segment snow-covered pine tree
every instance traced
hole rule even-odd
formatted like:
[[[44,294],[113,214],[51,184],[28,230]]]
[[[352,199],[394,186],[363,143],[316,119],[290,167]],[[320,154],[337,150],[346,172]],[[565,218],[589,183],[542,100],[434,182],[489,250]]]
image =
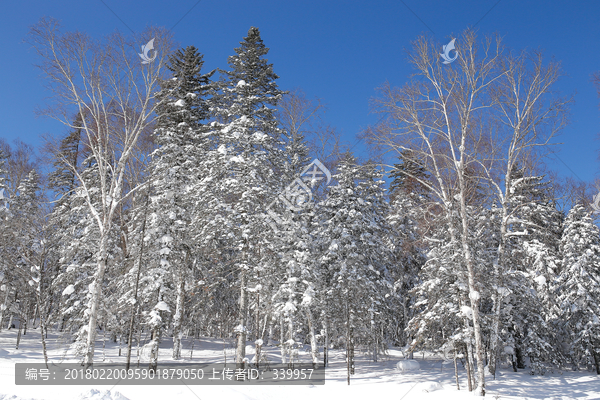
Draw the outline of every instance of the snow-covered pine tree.
[[[392,229],[391,241],[394,249],[395,262],[390,271],[394,284],[394,294],[388,298],[390,310],[394,310],[395,318],[389,318],[387,331],[391,333],[390,339],[397,345],[404,346],[409,344],[405,330],[409,320],[413,317],[415,298],[410,291],[419,283],[419,273],[427,259],[422,235],[427,229],[428,219],[433,218],[429,211],[430,203],[430,194],[423,182],[427,182],[430,177],[424,167],[415,159],[414,155],[407,151],[402,151],[399,158],[399,163],[395,164],[389,175],[392,180],[390,184],[390,211],[387,218]]]
[[[63,331],[65,318],[62,314],[61,304],[62,298],[62,292],[68,283],[59,288],[57,277],[61,270],[61,257],[70,245],[72,240],[71,229],[73,225],[79,222],[79,216],[72,211],[73,201],[78,183],[75,175],[69,165],[79,168],[84,146],[81,142],[81,129],[75,129],[62,139],[53,156],[52,170],[48,175],[48,188],[54,192],[56,199],[53,207],[48,217],[49,228],[51,232],[49,236],[49,246],[52,250],[48,255],[49,260],[50,274],[52,282],[49,289],[51,293],[49,297],[50,301],[49,309],[53,311],[54,315],[49,316],[58,322],[59,330]],[[75,121],[74,126],[82,125],[78,114]]]
[[[206,170],[211,172],[205,176],[204,191],[213,193],[210,201],[202,203],[202,208],[211,202],[218,203],[215,209],[219,215],[213,218],[213,223],[206,228],[212,230],[206,236],[226,238],[228,256],[232,257],[240,295],[238,322],[236,329],[237,339],[236,362],[243,363],[245,358],[245,346],[248,330],[248,315],[249,309],[248,288],[256,288],[257,282],[254,269],[261,263],[261,252],[265,251],[272,239],[272,233],[264,222],[265,208],[281,187],[279,177],[284,168],[281,138],[282,133],[274,114],[274,109],[283,92],[279,90],[275,81],[278,77],[265,57],[268,52],[260,36],[258,28],[252,27],[233,55],[228,60],[231,69],[223,72],[219,94],[215,96],[211,111],[216,114],[218,122],[213,122],[212,126],[216,141],[216,146],[205,159]]]
[[[561,365],[563,361],[559,343],[554,331],[558,326],[554,322],[558,316],[552,309],[555,302],[554,295],[554,286],[560,265],[558,252],[562,217],[549,193],[550,189],[549,184],[540,176],[526,176],[523,169],[512,172],[508,215],[511,221],[507,228],[503,253],[503,268],[495,277],[496,299],[501,302],[500,307],[494,307],[494,313],[500,311],[499,332],[500,345],[496,354],[489,354],[493,364],[491,371],[495,369],[495,357],[512,360],[514,370],[525,367],[525,356],[530,358],[531,373],[543,373],[549,367]]]
[[[561,239],[562,265],[557,287],[557,302],[569,335],[571,343],[569,355],[576,367],[588,367],[595,364],[597,373],[600,374],[600,230],[594,223],[590,215],[581,204],[576,204],[569,212],[565,220],[564,231]]]
[[[49,280],[46,261],[48,229],[45,224],[45,211],[43,207],[43,196],[40,186],[40,177],[33,168],[19,185],[16,197],[11,208],[11,221],[13,238],[14,252],[9,258],[9,262],[15,266],[14,270],[19,276],[16,281],[21,283],[19,289],[22,308],[19,309],[19,331],[17,341],[17,349],[22,332],[25,336],[29,320],[39,318],[41,324],[42,348],[44,357],[47,364],[47,358],[45,336],[47,305],[46,299]]]
[[[152,192],[150,207],[148,230],[152,237],[152,241],[148,249],[152,262],[159,262],[161,266],[156,266],[153,273],[163,275],[162,280],[172,280],[175,288],[175,304],[171,304],[170,308],[173,312],[173,359],[179,359],[181,355],[181,343],[186,281],[190,280],[194,256],[193,225],[193,214],[195,178],[194,173],[208,147],[205,128],[203,123],[208,117],[208,107],[206,96],[211,92],[210,77],[212,73],[202,74],[203,59],[195,47],[191,46],[179,50],[169,57],[167,68],[172,72],[173,78],[161,81],[161,89],[157,96],[157,126],[155,132],[155,141],[159,147],[154,151],[150,168]],[[157,352],[160,336],[160,328],[153,331],[154,349],[153,354]]]
[[[311,346],[311,356],[314,364],[318,363],[318,353],[315,329],[314,309],[317,302],[313,301],[316,282],[314,263],[310,256],[313,250],[312,221],[314,214],[314,200],[311,193],[305,193],[295,184],[306,167],[310,165],[309,150],[304,136],[299,129],[298,122],[293,123],[288,120],[287,129],[283,131],[284,147],[284,166],[281,182],[288,187],[296,188],[301,191],[290,196],[290,201],[303,200],[297,202],[298,210],[291,210],[279,204],[279,208],[272,209],[280,214],[280,224],[276,225],[277,231],[273,238],[270,254],[276,256],[263,264],[272,266],[271,271],[261,271],[263,275],[269,272],[280,278],[272,283],[272,293],[269,297],[269,287],[263,287],[267,299],[271,298],[273,302],[271,315],[267,309],[263,329],[265,335],[269,319],[279,322],[282,362],[286,362],[286,357],[293,357],[293,348],[299,339],[296,332],[306,332]],[[289,120],[299,116],[287,114]],[[299,192],[304,198],[298,198]],[[284,196],[289,193],[282,192]]]
[[[320,249],[318,257],[320,273],[326,290],[323,297],[324,324],[328,327],[326,334],[337,338],[346,348],[348,375],[348,383],[354,370],[354,362],[353,357],[355,345],[363,345],[373,350],[381,342],[378,334],[382,316],[383,300],[386,293],[390,289],[388,271],[392,251],[384,244],[389,231],[385,217],[387,213],[387,204],[384,200],[381,176],[371,164],[359,166],[354,156],[346,152],[334,177],[339,184],[330,188],[329,197],[322,203],[320,213],[321,227],[317,233]],[[375,358],[376,351],[372,351]]]
[[[8,183],[7,156],[0,148],[0,192],[1,196],[0,201],[0,255],[4,261],[7,259],[7,255],[10,250],[8,245],[11,240],[11,236],[9,226],[10,220],[9,201],[10,203]],[[0,264],[0,330],[2,330],[4,321],[4,316],[9,313],[9,303],[13,289],[11,283],[13,280],[11,270],[5,261]]]

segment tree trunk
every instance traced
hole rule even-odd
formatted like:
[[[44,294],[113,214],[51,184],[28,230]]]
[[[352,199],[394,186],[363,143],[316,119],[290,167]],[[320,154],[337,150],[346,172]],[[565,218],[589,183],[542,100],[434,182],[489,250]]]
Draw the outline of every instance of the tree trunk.
[[[45,337],[47,334],[45,320],[41,312],[40,315],[40,329],[42,345],[43,354],[46,367],[47,369],[48,367],[48,359],[47,350],[46,337]]]
[[[329,324],[328,315],[326,311],[324,313],[323,325],[324,337],[324,344],[323,355],[324,367],[328,366],[328,359],[329,337]]]
[[[239,330],[237,333],[236,360],[236,364],[242,365],[246,356],[245,351],[247,330],[246,332],[247,306],[247,274],[246,267],[243,265],[240,275],[240,298],[239,321]]]
[[[181,345],[183,310],[184,306],[185,292],[185,281],[182,275],[179,278],[179,283],[177,288],[176,309],[175,314],[173,320],[173,359],[178,361],[181,357]]]
[[[25,310],[22,320],[20,317],[20,325],[22,321],[23,323],[23,335],[26,335],[28,325],[29,317],[29,310],[31,305],[30,304],[29,300],[27,300],[25,308]]]
[[[347,303],[346,335],[346,351],[347,373],[347,384],[350,385],[350,377],[354,372],[354,349],[352,337],[351,320],[350,312],[348,309],[348,301]]]
[[[515,346],[515,352],[517,360],[517,368],[522,369],[526,368],[525,367],[525,365],[523,353],[520,347],[521,346]]]
[[[39,310],[39,304],[36,302],[34,310],[33,317],[31,321],[32,329],[36,329],[36,325],[35,323],[37,319],[37,315]]]
[[[96,332],[97,319],[102,293],[102,289],[103,281],[107,265],[108,241],[108,233],[105,231],[100,240],[99,255],[96,273],[95,272],[92,288],[92,296],[90,300],[90,310],[88,328],[88,334],[86,348],[85,363],[86,367],[93,365],[93,361],[95,348]]]
[[[502,202],[502,216],[500,230],[500,241],[498,247],[498,251],[497,260],[495,264],[496,274],[498,289],[503,288],[503,273],[505,242],[507,240],[508,222],[508,205],[506,196],[510,196],[510,191],[511,179],[510,168],[505,178],[505,197]],[[499,351],[498,347],[499,343],[499,338],[500,320],[503,300],[502,295],[497,289],[493,294],[494,313],[493,313],[491,334],[490,341],[490,354],[488,368],[491,374],[495,376]]]
[[[159,352],[160,339],[161,333],[160,325],[158,325],[153,329],[151,339],[152,337],[152,343],[151,347],[149,364],[149,368],[156,372]]]
[[[146,198],[144,213],[144,218],[142,224],[140,246],[140,251],[138,261],[138,269],[136,273],[136,277],[134,291],[134,302],[131,308],[131,316],[130,320],[127,344],[128,348],[127,349],[126,370],[128,370],[130,366],[131,355],[134,330],[135,315],[139,312],[138,296],[139,284],[141,272],[144,249],[144,240],[146,229],[147,214],[150,195],[149,195],[151,188],[149,188]],[[139,354],[139,338],[138,340],[138,356]],[[139,365],[139,358],[138,360],[138,367]],[[141,336],[141,329],[140,334]]]
[[[288,314],[288,339],[286,347],[288,354],[289,361],[288,361],[290,364],[294,362],[294,356],[293,352],[292,343],[294,343],[294,325],[293,316],[290,312],[290,314]]]
[[[468,384],[468,388],[469,392],[473,392],[473,376],[472,365],[470,359],[470,352],[469,350],[470,346],[466,345],[465,346],[465,359],[467,372]]]
[[[315,334],[314,324],[311,310],[306,306],[305,311],[308,323],[309,336],[311,348],[311,356],[312,360],[313,368],[317,368],[318,360],[318,349],[317,342]]]
[[[287,362],[286,353],[285,332],[285,324],[284,317],[282,314],[280,317],[280,343],[281,361],[283,365]]]
[[[372,301],[371,305],[370,316],[371,329],[372,351],[372,358],[373,362],[377,362],[378,360],[378,347],[375,320],[374,309],[374,305]]]
[[[6,293],[4,301],[1,307],[0,308],[0,332],[2,329],[2,325],[3,319],[5,312],[8,308],[8,301],[10,290],[8,286],[6,288]]]
[[[485,396],[485,372],[484,353],[479,314],[480,295],[475,280],[475,272],[470,248],[467,237],[469,232],[467,210],[465,198],[466,191],[462,188],[464,179],[459,174],[459,179],[461,187],[461,194],[460,198],[461,208],[462,231],[461,239],[464,256],[467,267],[470,305],[472,310],[472,317],[475,340],[478,382],[477,391],[476,395],[481,396]]]
[[[457,390],[460,390],[459,379],[457,361],[457,354],[456,347],[454,347],[454,361],[455,377],[457,388]]]
[[[495,376],[498,355],[499,349],[498,350],[499,336],[500,317],[501,307],[501,297],[499,293],[494,293],[492,300],[494,304],[494,313],[492,321],[492,325],[490,341],[489,358],[488,369],[490,373]]]
[[[16,345],[16,347],[14,348],[18,349],[19,347],[21,337],[22,329],[22,322],[20,317],[19,322],[19,326],[17,338]]]

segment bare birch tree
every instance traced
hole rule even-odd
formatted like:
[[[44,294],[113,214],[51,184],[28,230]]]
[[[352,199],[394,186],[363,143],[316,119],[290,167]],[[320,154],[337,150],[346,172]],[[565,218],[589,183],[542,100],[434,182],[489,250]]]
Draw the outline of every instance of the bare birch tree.
[[[387,84],[381,88],[381,97],[375,101],[376,110],[387,115],[387,119],[366,132],[366,137],[378,147],[396,152],[411,151],[423,161],[432,178],[428,181],[413,177],[430,189],[440,202],[448,219],[451,239],[460,241],[462,252],[461,257],[466,265],[477,369],[477,395],[485,395],[484,350],[480,312],[481,291],[490,278],[484,278],[474,262],[468,209],[485,206],[475,198],[474,184],[487,186],[487,191],[502,208],[501,237],[495,265],[495,276],[501,276],[505,246],[509,236],[511,172],[517,163],[539,159],[541,146],[549,144],[551,139],[565,124],[566,100],[554,96],[550,89],[559,77],[559,66],[554,63],[545,64],[540,54],[524,52],[515,56],[506,53],[499,38],[485,38],[479,43],[474,33],[468,29],[457,41],[458,59],[450,65],[443,65],[439,59],[439,46],[423,37],[416,41],[409,60],[416,70],[417,78],[399,90]],[[501,295],[495,294],[492,332],[490,365],[496,362]],[[460,229],[452,229],[452,213],[457,211]]]
[[[471,233],[468,218],[470,183],[479,169],[478,159],[482,149],[489,140],[489,127],[486,123],[485,114],[494,103],[489,93],[491,86],[505,74],[499,67],[502,50],[499,39],[486,41],[479,48],[474,32],[466,31],[457,41],[458,58],[453,64],[445,65],[440,62],[438,51],[441,47],[422,36],[415,42],[408,61],[415,67],[417,79],[397,90],[386,83],[381,89],[381,97],[375,101],[376,110],[389,116],[385,121],[367,132],[367,138],[373,143],[396,152],[411,151],[421,160],[432,177],[428,182],[416,176],[411,176],[430,190],[438,199],[448,221],[451,239],[460,243],[462,252],[461,257],[466,268],[477,368],[478,385],[476,390],[478,395],[485,396],[484,353],[480,312],[481,288],[480,275],[476,269],[469,237]],[[452,218],[458,213],[459,229],[453,227]]]
[[[128,38],[116,32],[99,42],[80,32],[61,33],[58,21],[51,19],[43,19],[31,28],[28,40],[42,60],[39,66],[45,76],[48,88],[53,95],[53,104],[42,113],[58,120],[71,129],[81,129],[97,166],[100,179],[100,205],[94,205],[91,194],[76,165],[71,165],[69,160],[63,160],[76,176],[81,186],[81,192],[98,227],[100,235],[96,256],[96,269],[90,289],[91,295],[88,305],[87,341],[84,361],[87,366],[93,364],[97,319],[102,296],[102,285],[107,266],[108,248],[108,236],[122,203],[143,186],[129,187],[127,191],[123,191],[128,164],[144,131],[153,121],[156,103],[154,98],[163,69],[163,61],[172,48],[171,35],[163,29],[153,28],[136,37]],[[155,38],[156,59],[143,65],[137,51],[141,46]],[[82,116],[80,126],[74,126],[72,116],[78,113]]]
[[[560,67],[556,62],[545,63],[540,52],[523,52],[517,55],[504,55],[501,62],[502,79],[498,80],[492,95],[496,101],[492,115],[499,122],[498,133],[489,149],[487,161],[480,164],[495,195],[501,211],[500,230],[500,238],[494,274],[500,281],[496,283],[497,289],[493,293],[494,312],[492,322],[490,344],[489,371],[494,375],[498,354],[500,319],[504,291],[501,279],[505,272],[505,254],[509,238],[516,233],[510,230],[510,221],[514,219],[514,210],[518,208],[513,203],[514,172],[519,165],[528,165],[528,169],[533,169],[545,154],[544,150],[567,123],[567,106],[570,100],[554,95],[552,87],[560,77]]]

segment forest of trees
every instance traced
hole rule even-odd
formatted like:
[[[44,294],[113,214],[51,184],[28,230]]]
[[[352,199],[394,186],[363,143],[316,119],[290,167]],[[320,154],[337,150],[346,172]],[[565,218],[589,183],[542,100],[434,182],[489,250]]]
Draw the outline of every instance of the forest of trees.
[[[0,188],[3,192],[0,277],[0,329],[40,328],[43,348],[48,330],[61,332],[85,364],[93,364],[98,334],[122,343],[129,356],[142,337],[149,338],[150,368],[157,368],[160,339],[173,338],[172,359],[182,359],[182,338],[204,336],[236,339],[236,362],[262,361],[261,347],[279,345],[283,362],[294,361],[299,346],[310,345],[313,364],[327,364],[327,349],[345,349],[350,370],[355,352],[363,351],[375,361],[390,346],[406,346],[406,351],[427,350],[459,358],[467,366],[469,389],[485,394],[485,370],[492,374],[501,363],[536,374],[563,367],[600,370],[600,233],[585,195],[570,195],[543,166],[553,138],[566,124],[569,99],[556,95],[554,85],[560,75],[559,66],[535,52],[514,53],[504,49],[498,37],[481,41],[469,30],[458,40],[460,57],[451,65],[440,64],[436,48],[425,36],[415,41],[409,59],[416,73],[404,87],[381,86],[372,108],[382,117],[361,134],[374,156],[361,160],[338,141],[330,128],[316,123],[322,105],[297,92],[281,91],[258,29],[253,27],[228,59],[228,70],[203,71],[203,56],[193,45],[173,51],[167,32],[156,30],[145,34],[159,38],[158,59],[146,66],[135,60],[137,44],[115,33],[102,46],[83,35],[61,34],[55,21],[45,19],[33,28],[29,40],[39,55],[55,103],[45,112],[69,126],[67,134],[46,144],[37,162],[30,147],[3,144],[0,159]],[[332,173],[332,182],[315,184],[309,201],[294,210],[279,203],[270,209],[280,217],[275,230],[266,217],[267,206],[317,157]],[[254,342],[255,354],[246,354],[246,341]]]

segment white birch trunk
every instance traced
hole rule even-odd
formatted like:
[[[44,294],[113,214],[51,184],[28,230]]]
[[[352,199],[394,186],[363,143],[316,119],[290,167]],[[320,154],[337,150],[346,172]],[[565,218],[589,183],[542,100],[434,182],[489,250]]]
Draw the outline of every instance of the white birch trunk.
[[[247,272],[244,265],[242,269],[240,279],[240,298],[239,321],[239,330],[237,338],[236,355],[236,364],[242,364],[246,356],[245,352],[246,344],[246,337],[247,301],[247,292],[246,288],[247,282]]]
[[[96,330],[97,320],[102,291],[102,285],[106,269],[107,251],[108,242],[107,234],[102,234],[99,251],[99,256],[97,264],[97,269],[94,278],[92,289],[92,296],[90,300],[90,312],[88,326],[88,334],[87,338],[85,360],[84,360],[86,367],[92,365],[94,356],[96,335]]]

